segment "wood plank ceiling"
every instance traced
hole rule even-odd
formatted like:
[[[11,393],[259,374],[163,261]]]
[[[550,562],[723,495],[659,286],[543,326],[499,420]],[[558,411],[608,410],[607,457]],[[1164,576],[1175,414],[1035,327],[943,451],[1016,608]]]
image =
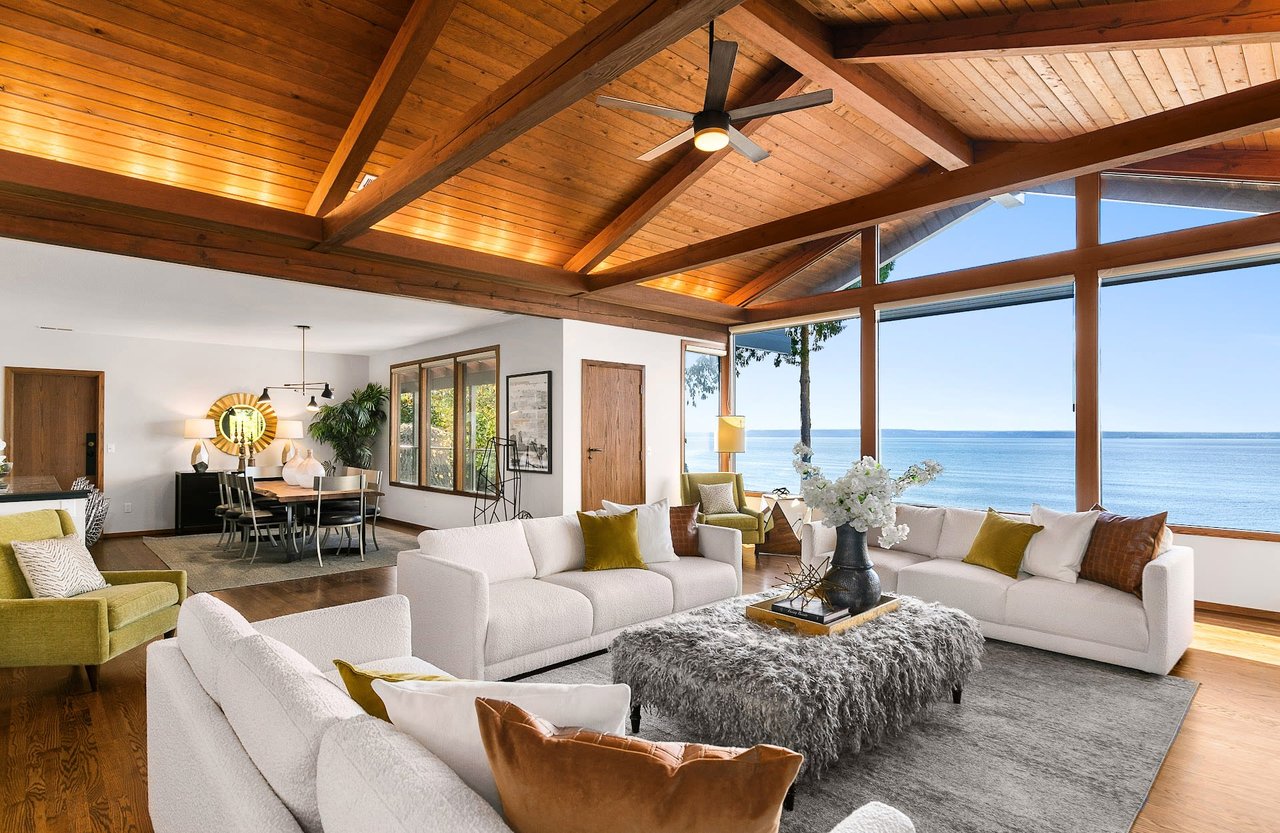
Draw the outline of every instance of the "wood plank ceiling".
[[[411,7],[411,0],[0,0],[0,149],[300,213],[306,210],[331,159]],[[549,267],[562,267],[677,161],[680,150],[645,164],[634,158],[682,129],[658,117],[598,107],[591,95],[553,115],[377,224],[382,231]],[[1280,36],[1263,34],[1249,41],[1143,49],[1110,49],[885,61],[866,71],[977,143],[1044,143],[1075,136],[1275,80],[1280,62]],[[918,143],[853,107],[837,90],[835,105],[768,119],[752,137],[773,155],[758,165],[730,152],[621,243],[596,269],[607,269],[877,191],[940,168]],[[474,107],[609,7],[608,0],[458,0],[362,172],[381,175],[422,144],[439,139]],[[771,298],[792,297],[845,273],[857,240],[812,264],[800,247],[782,247],[648,282],[652,286],[716,301],[748,304],[763,298],[759,277],[794,264],[808,268],[788,289],[779,286]],[[787,14],[836,28],[939,21],[1100,5],[1073,0],[806,0]],[[600,88],[599,93],[698,110],[706,80],[706,31],[695,30]],[[762,0],[752,0],[724,16],[716,35],[741,42],[729,106],[747,100],[785,68],[779,58],[732,28],[759,15]],[[1280,131],[1272,130],[1209,148],[1280,153]],[[797,93],[823,87],[805,80]]]

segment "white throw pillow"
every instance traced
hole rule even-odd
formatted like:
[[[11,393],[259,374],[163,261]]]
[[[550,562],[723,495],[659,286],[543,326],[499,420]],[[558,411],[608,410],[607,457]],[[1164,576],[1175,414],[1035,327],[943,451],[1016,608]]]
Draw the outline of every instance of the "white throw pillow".
[[[701,511],[707,515],[738,513],[740,511],[736,501],[736,491],[733,483],[720,483],[718,484],[699,484],[698,487],[700,495]]]
[[[909,528],[908,537],[894,548],[899,551],[917,554],[932,558],[937,556],[945,515],[945,509],[934,507],[923,507],[907,504],[896,504],[896,524],[906,524]],[[878,529],[868,538],[878,546],[880,533]]]
[[[674,547],[671,531],[669,501],[665,498],[654,503],[638,505],[624,505],[603,500],[605,515],[621,515],[636,509],[638,541],[642,559],[647,564],[674,562],[678,560]]]
[[[87,592],[106,588],[108,584],[97,567],[91,555],[78,536],[73,534],[63,537],[32,541],[15,541],[11,542],[18,565],[27,582],[33,598],[67,598]]]
[[[946,508],[943,523],[937,548],[937,557],[955,560],[963,560],[968,554],[986,517],[986,512],[977,510]]]
[[[393,725],[416,739],[443,761],[469,786],[500,811],[501,803],[480,733],[474,705],[478,696],[508,701],[559,726],[581,727],[608,733],[625,734],[625,721],[630,711],[630,687],[625,685],[584,685],[472,681],[411,681],[394,683],[378,680],[373,683],[374,689],[383,702]]]
[[[1063,513],[1033,503],[1031,514],[1031,523],[1042,526],[1043,530],[1033,536],[1026,550],[1021,569],[1029,574],[1071,583],[1075,582],[1099,512],[1095,510],[1073,513]]]

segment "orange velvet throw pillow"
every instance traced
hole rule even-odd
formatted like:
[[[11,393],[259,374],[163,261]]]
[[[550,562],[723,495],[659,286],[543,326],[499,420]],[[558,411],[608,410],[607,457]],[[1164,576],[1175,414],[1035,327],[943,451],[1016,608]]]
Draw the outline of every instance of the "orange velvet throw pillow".
[[[508,823],[516,833],[657,833],[777,833],[784,799],[804,760],[802,755],[780,747],[760,745],[747,749],[652,741],[576,728],[560,729],[506,701],[476,698],[479,728]]]

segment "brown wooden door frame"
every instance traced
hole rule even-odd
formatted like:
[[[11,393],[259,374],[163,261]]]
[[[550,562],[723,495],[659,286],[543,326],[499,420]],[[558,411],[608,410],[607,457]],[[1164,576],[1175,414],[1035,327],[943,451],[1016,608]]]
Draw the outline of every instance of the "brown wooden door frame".
[[[105,490],[104,470],[105,426],[104,412],[105,402],[105,371],[6,366],[5,371],[4,437],[11,450],[13,443],[15,404],[14,394],[16,377],[20,375],[54,375],[75,376],[95,379],[97,383],[97,437],[95,486],[100,490]],[[14,472],[18,476],[34,473],[18,470]]]
[[[639,406],[640,414],[639,426],[640,434],[639,475],[644,502],[648,498],[646,460],[647,453],[645,407],[647,381],[644,365],[631,364],[588,359],[583,359],[581,365],[579,391],[581,401],[580,452],[580,504],[585,510],[587,506],[588,440],[586,433],[589,405],[585,392],[585,380],[588,367],[609,368],[638,371],[640,376]]]

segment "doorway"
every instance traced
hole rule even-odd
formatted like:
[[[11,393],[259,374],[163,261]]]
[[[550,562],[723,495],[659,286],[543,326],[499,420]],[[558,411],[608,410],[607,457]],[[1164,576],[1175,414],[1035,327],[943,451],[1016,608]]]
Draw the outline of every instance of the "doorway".
[[[102,453],[104,372],[94,371],[7,367],[5,373],[5,439],[8,444],[4,454],[13,462],[15,476],[39,475],[54,476],[62,489],[70,488],[72,481],[81,476],[87,477],[97,488],[102,489]]]
[[[582,509],[600,509],[603,499],[626,504],[640,504],[646,501],[644,414],[644,366],[589,360],[582,360]]]

